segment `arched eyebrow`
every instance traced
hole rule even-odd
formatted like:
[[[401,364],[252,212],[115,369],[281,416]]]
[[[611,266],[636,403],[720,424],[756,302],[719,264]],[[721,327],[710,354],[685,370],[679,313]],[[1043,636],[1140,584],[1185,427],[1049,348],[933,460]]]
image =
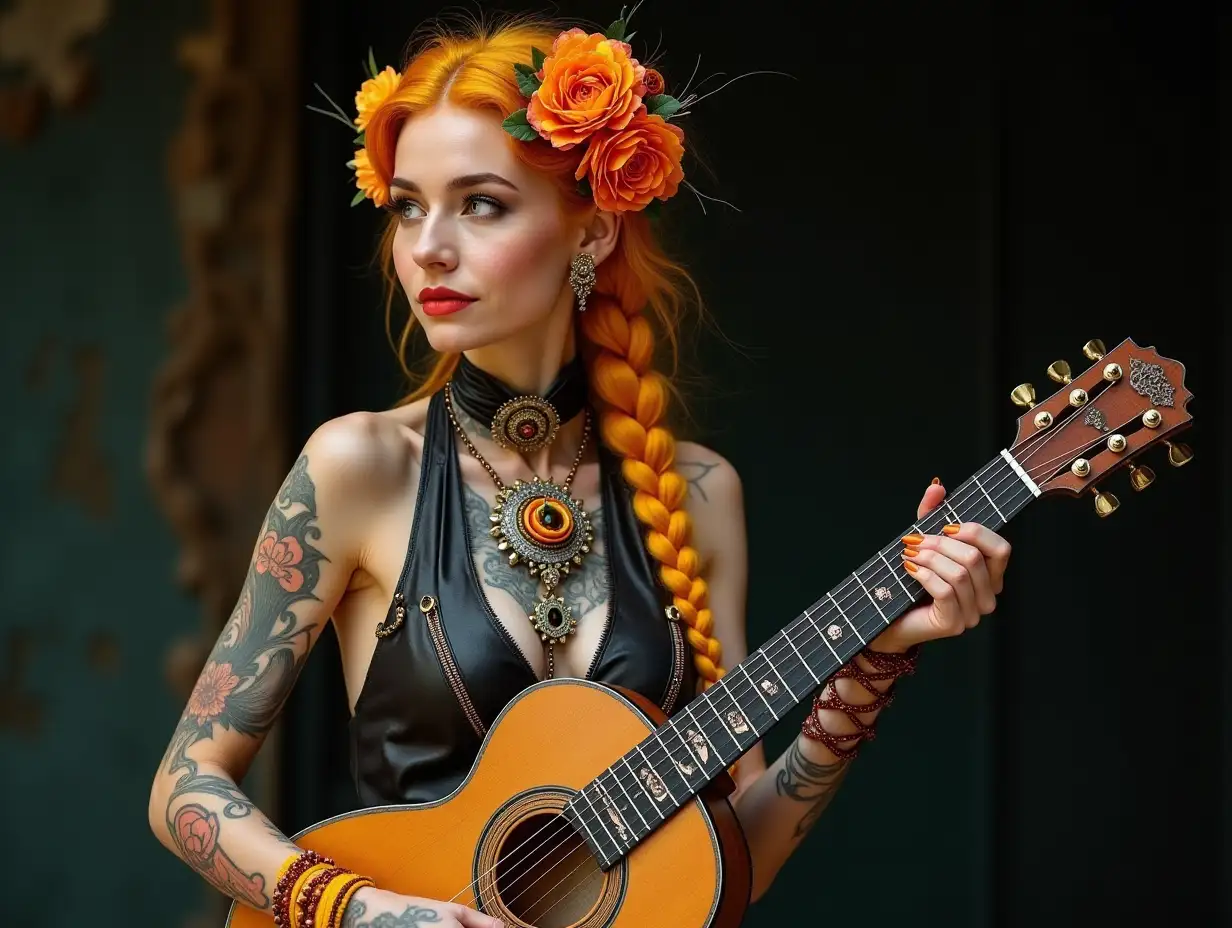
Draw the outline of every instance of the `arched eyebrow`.
[[[512,182],[497,174],[489,172],[465,175],[454,178],[447,183],[446,189],[452,191],[487,184],[497,184],[516,191],[519,189]],[[398,187],[413,192],[421,192],[420,188],[410,180],[394,177],[390,183],[390,187]]]

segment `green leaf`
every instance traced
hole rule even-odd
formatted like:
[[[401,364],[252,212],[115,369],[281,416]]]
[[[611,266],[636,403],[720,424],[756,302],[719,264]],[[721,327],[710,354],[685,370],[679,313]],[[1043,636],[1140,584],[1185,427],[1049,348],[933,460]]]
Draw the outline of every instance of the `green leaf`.
[[[366,194],[361,190],[356,193],[350,204],[353,207],[364,201],[366,198]]]
[[[535,72],[538,72],[542,67],[546,57],[545,53],[532,45],[531,50],[532,66]]]
[[[362,147],[366,144],[365,139],[365,132],[361,132],[354,140],[354,144]]]
[[[538,132],[527,122],[527,110],[524,108],[509,115],[502,123],[502,128],[514,137],[521,141],[532,141],[539,137]]]
[[[651,220],[655,220],[661,217],[662,201],[658,199],[654,199],[643,208],[643,213]]]
[[[577,183],[577,190],[580,195],[587,198],[593,198],[593,191],[590,185],[587,177],[583,176]]]
[[[379,74],[372,49],[370,46],[368,53],[368,65],[371,77],[375,78]]]
[[[625,40],[627,25],[625,19],[618,19],[609,25],[605,33],[605,37],[612,40],[621,41]]]
[[[682,105],[679,100],[667,94],[659,94],[648,97],[644,102],[649,115],[658,115],[666,120],[680,110]]]
[[[537,76],[536,71],[529,65],[522,63],[516,63],[514,66],[519,87],[524,96],[532,96],[539,89],[541,82]]]

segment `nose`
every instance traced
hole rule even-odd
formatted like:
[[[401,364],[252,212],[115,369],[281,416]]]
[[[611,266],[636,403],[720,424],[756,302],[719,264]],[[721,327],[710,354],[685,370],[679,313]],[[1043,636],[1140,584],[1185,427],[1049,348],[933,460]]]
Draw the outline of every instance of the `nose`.
[[[455,268],[458,262],[458,253],[451,234],[449,223],[438,216],[430,216],[421,223],[415,243],[411,250],[412,258],[421,268],[442,271],[449,271]]]

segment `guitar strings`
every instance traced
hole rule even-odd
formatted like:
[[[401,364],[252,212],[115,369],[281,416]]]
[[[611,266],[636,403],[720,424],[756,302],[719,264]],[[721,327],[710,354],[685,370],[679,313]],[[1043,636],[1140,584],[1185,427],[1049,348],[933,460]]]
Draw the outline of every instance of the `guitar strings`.
[[[545,873],[544,873],[537,877],[524,887],[512,897],[505,901],[506,905],[511,905],[525,895],[526,892],[531,890],[536,884],[547,877],[552,871],[557,869],[560,863],[568,859],[566,858],[552,864]],[[552,885],[547,887],[542,897],[545,898],[549,897],[554,890],[566,880],[584,866],[589,861],[582,861],[584,862],[576,865],[575,864],[573,869],[563,876]],[[1024,470],[1031,471],[1044,471],[1047,466],[1056,461],[1069,460],[1069,457],[1072,457],[1072,451],[1071,454],[1057,456],[1044,461],[1035,463],[1029,468],[1024,467]],[[579,886],[568,892],[565,892],[564,895],[555,902],[540,914],[545,914],[564,901],[567,897],[580,888]],[[998,491],[999,498],[1004,487],[1005,482],[1010,481],[1014,478],[1011,478],[1008,473],[1000,482],[994,484],[993,489]],[[1029,453],[1022,457],[1019,463],[1024,463],[1034,456],[1039,449],[1034,450],[1036,451],[1030,451]],[[566,834],[564,842],[559,842],[556,846],[548,850],[545,854],[552,853],[553,851],[565,844],[570,836]],[[1098,438],[1089,443],[1083,450],[1087,450],[1095,445],[1099,445],[1103,438]],[[572,837],[582,842],[582,836],[576,832],[572,832],[572,828],[567,828],[568,832],[572,833]],[[960,502],[964,502],[972,497],[975,497],[976,493],[971,493],[957,500]],[[1032,443],[1029,439],[1020,446],[1024,449]],[[1054,436],[1058,434],[1063,426],[1058,426],[1058,429],[1052,431],[1052,435]],[[518,878],[510,882],[510,889],[522,877],[516,877]],[[980,477],[983,472],[989,470],[987,465],[983,470],[976,475]],[[1005,498],[1003,497],[997,501],[1004,504]],[[819,648],[814,648],[813,651],[808,653],[815,653],[819,651]],[[682,711],[686,711],[689,710],[689,706],[686,705]],[[542,843],[546,843],[546,840],[550,840],[555,836],[550,836]],[[1071,420],[1067,420],[1063,425],[1068,425]],[[690,713],[690,718],[694,718],[695,723],[697,719]],[[1032,437],[1032,439],[1040,437],[1037,435]],[[467,887],[461,891],[466,893]],[[637,812],[640,817],[642,812]],[[687,742],[683,742],[685,745],[687,748]],[[536,861],[532,861],[532,865],[536,863]],[[1042,445],[1045,442],[1038,442]],[[461,892],[457,894],[462,896]],[[698,762],[701,763],[700,757]],[[701,731],[705,731],[704,727]],[[1035,480],[1035,477],[1031,478]],[[705,767],[701,768],[705,770]],[[455,901],[457,897],[455,896]]]
[[[571,834],[578,838],[577,832],[573,830],[566,820],[564,825],[558,828],[555,834],[545,835],[539,846],[540,847],[549,842],[555,837],[559,837],[562,832],[566,833],[566,841],[569,834]],[[954,502],[961,504],[966,501],[977,496],[977,493],[983,492],[976,488],[972,488],[968,487],[966,493],[956,498]],[[518,846],[514,848],[515,851],[542,834],[544,830],[549,828],[555,823],[547,823],[534,833],[522,841]],[[993,485],[993,490],[999,493],[1003,488],[1006,482],[1013,482],[1018,485],[1018,481],[1014,479],[1015,475],[1005,474],[1001,480]],[[1038,433],[1032,436],[1020,446],[1020,454],[1022,448],[1026,448],[1037,439],[1042,438]],[[624,791],[624,785],[619,776],[609,767],[609,772],[616,781],[618,786]],[[601,818],[596,811],[591,821],[593,823],[597,823],[607,831],[606,827],[602,822]],[[983,475],[992,466],[999,463],[995,460],[988,465],[987,465],[976,475],[977,477]],[[451,901],[455,901],[461,895],[474,886],[474,882],[472,884],[464,888],[457,893]],[[511,889],[518,881],[524,878],[525,873],[515,876],[509,885]],[[845,588],[850,588],[850,581],[847,581],[844,586],[839,588],[840,595],[843,593]],[[752,689],[752,685],[750,683],[746,688],[746,693],[744,694],[737,692],[733,689],[734,695],[738,696],[747,694],[747,689]],[[527,867],[534,867],[537,862],[528,858],[527,863]],[[585,812],[579,807],[578,811],[581,818],[587,818]],[[535,884],[531,883],[519,893],[519,896]],[[668,752],[665,745],[663,745],[664,756],[670,756],[670,752]],[[782,645],[778,645],[778,652],[786,653]],[[1037,470],[1042,466],[1039,464],[1032,465],[1032,470]],[[636,783],[636,779],[633,782],[633,788],[636,790],[641,788]],[[820,651],[820,648],[814,647],[810,653],[816,653]],[[488,872],[480,875],[479,880],[491,873],[491,869]],[[544,853],[549,853],[562,845],[558,842],[557,846]],[[690,748],[687,743],[682,740],[682,744],[688,749]],[[609,830],[608,834],[609,838],[612,838],[614,844],[616,844],[615,840],[611,835]],[[690,716],[696,723],[696,719],[690,711]],[[1059,430],[1053,430],[1052,435],[1056,435]],[[1023,458],[1024,461],[1029,460],[1030,455]],[[1020,485],[1019,492],[1026,487]],[[771,652],[767,652],[766,655],[768,658]],[[538,879],[543,879],[546,874],[545,874]],[[528,856],[532,852],[527,852]],[[589,805],[589,799],[587,796],[588,803]],[[626,798],[628,795],[626,790],[626,792]],[[786,685],[786,680],[783,681]],[[644,817],[642,822],[645,822]],[[705,732],[704,725],[703,727],[702,727]],[[1068,421],[1064,424],[1068,424]],[[704,764],[702,766],[704,770]],[[537,848],[531,850],[537,850]],[[550,874],[551,870],[548,871]],[[589,827],[588,825],[584,827]]]
[[[560,866],[560,863],[567,861],[567,856],[554,863],[542,874],[524,887],[515,895],[511,898],[504,900],[506,905],[510,906],[519,899],[535,885],[544,879]],[[567,873],[551,886],[546,888],[543,894],[540,898],[543,899],[549,898],[552,892],[579,869],[587,864],[589,861],[583,861],[576,865]],[[564,894],[540,914],[540,916],[545,915],[575,892],[582,887],[578,885]],[[1041,462],[1032,466],[1031,470],[1039,470],[1055,460],[1069,459],[1070,454],[1058,456],[1045,462]],[[994,485],[993,489],[998,491],[1002,490],[1006,481],[1012,479],[1007,475],[1002,481]],[[584,842],[579,834],[571,829],[567,830],[571,832],[573,838],[578,841],[584,846]],[[565,841],[559,842],[556,846],[544,854],[550,853],[560,847],[569,840],[567,834]],[[522,877],[518,877],[509,884],[510,889]],[[1103,438],[1094,440],[1089,447],[1099,443]],[[1029,455],[1023,460],[1026,460],[1031,456]],[[814,649],[814,653],[821,649]],[[1004,502],[1004,497],[999,501]],[[1026,447],[1026,441],[1022,447]],[[536,863],[537,862],[532,862],[532,866]],[[1054,430],[1053,435],[1057,434]],[[457,896],[453,897],[456,901]],[[550,838],[545,840],[551,840]]]
[[[1046,434],[1044,435],[1037,434],[1032,436],[1020,446],[1020,451],[1028,447],[1032,444],[1042,443],[1035,440],[1055,436],[1060,429],[1051,431],[1051,435]],[[999,493],[1003,489],[1005,482],[1012,482],[1017,485],[1018,481],[1014,480],[1014,476],[1011,474],[1007,474],[998,482],[993,484],[993,489]],[[962,503],[977,496],[977,490],[982,493],[982,490],[974,489],[970,489],[966,494],[959,497],[954,500],[955,503]],[[542,833],[545,829],[550,828],[553,823],[547,823],[536,832],[524,839],[518,847],[520,847],[530,841],[534,840],[534,838]],[[612,840],[614,845],[618,844],[603,824],[597,813],[591,819],[592,822],[597,822],[604,830]],[[558,830],[557,835],[548,835],[540,842],[540,846],[550,841],[559,834],[561,830],[567,831],[572,830],[568,827],[568,823],[566,820],[565,825],[562,829]],[[624,785],[617,774],[609,768],[609,772],[613,776],[620,788],[624,791]],[[583,820],[584,827],[590,828],[584,821],[587,817],[583,809],[579,807],[578,810],[579,817]],[[990,465],[986,465],[976,476],[978,477],[983,475],[991,466],[996,464],[998,462],[995,459]],[[1031,470],[1036,471],[1047,465],[1050,461],[1032,465]],[[747,695],[747,691],[753,688],[751,683],[751,681],[744,694],[737,692],[733,686],[733,692],[735,696],[743,695]],[[475,884],[472,882],[471,886],[465,887],[453,898],[455,899]],[[844,587],[849,588],[850,588],[850,581],[846,581],[845,586],[839,588],[839,593],[843,592]],[[1070,457],[1070,454],[1057,456],[1056,461]],[[1036,452],[1032,451],[1030,455],[1023,457],[1023,461],[1027,461]],[[637,785],[636,780],[633,780],[633,786],[634,790],[640,789],[641,787]],[[670,754],[667,750],[665,745],[663,745],[664,752],[664,756],[670,756]],[[820,652],[820,648],[814,647],[810,653],[816,653]],[[643,751],[643,755],[650,763],[648,753]],[[511,887],[521,877],[517,877],[510,883]],[[1100,441],[1102,441],[1102,437],[1095,440],[1090,444],[1096,444]],[[529,866],[534,866],[536,862],[532,860],[528,862]],[[1063,425],[1068,425],[1071,420],[1067,420]],[[690,712],[690,718],[692,718],[696,721],[695,717]],[[1026,487],[1019,486],[1019,492]],[[780,645],[779,651],[785,653]],[[766,652],[765,656],[769,657],[770,652]],[[653,748],[650,753],[654,753]],[[482,874],[481,877],[486,875],[488,874]],[[659,761],[651,762],[652,764]],[[1001,502],[1005,502],[1003,498]],[[645,821],[644,816],[642,821]],[[935,514],[936,510],[933,511]],[[628,795],[626,791],[626,796]]]
[[[993,484],[993,489],[997,491],[999,496],[1002,489],[1003,489],[1005,482],[1010,481],[1017,483],[1017,481],[1014,481],[1011,475],[1007,474],[1000,482]],[[540,833],[545,829],[550,827],[552,823],[549,823],[544,826],[535,834],[533,834],[523,841],[522,844],[524,844],[528,841],[533,840],[536,835]],[[975,491],[972,491],[963,496],[958,497],[955,502],[962,502],[976,495]],[[521,890],[516,898],[520,897],[522,895],[536,882],[546,877],[546,873],[535,881],[531,884]],[[548,835],[541,843],[540,846],[552,840],[556,835]],[[623,784],[620,782],[619,777],[614,774],[609,767],[609,772],[612,772],[616,779],[617,783],[623,791]],[[602,827],[603,823],[596,813],[592,821],[597,821]],[[1034,470],[1040,470],[1043,465],[1041,464],[1034,464],[1031,469]],[[517,883],[521,876],[519,876],[510,882],[509,886],[511,887]],[[586,816],[583,810],[579,808],[579,816],[585,820]],[[984,473],[984,472],[990,468],[987,465],[977,476],[977,477]],[[612,838],[614,845],[618,846],[614,839],[608,830],[608,833],[609,838]],[[530,866],[534,866],[536,862],[532,860],[528,862]],[[466,891],[467,887],[455,896],[454,899],[459,895]],[[634,790],[641,788],[636,785],[636,781],[634,781]],[[1069,456],[1067,455],[1065,456],[1058,456],[1057,460],[1061,459]],[[820,648],[814,648],[813,653],[820,651]],[[1022,489],[1025,489],[1025,486],[1017,488],[1020,493]],[[690,718],[692,718],[696,721],[695,717],[694,717],[690,711]],[[572,832],[575,837],[579,837],[576,832]],[[552,869],[555,869],[555,864],[554,867],[549,869],[548,873],[550,873]],[[1025,441],[1022,447],[1026,447],[1027,443]],[[665,753],[666,751],[666,747],[667,746],[663,745]],[[604,825],[604,830],[607,831],[606,827]],[[565,831],[572,831],[566,828]],[[643,752],[644,756],[646,756],[646,752]],[[558,829],[557,836],[560,833]],[[997,462],[994,460],[993,465]],[[1054,436],[1057,432],[1053,432]],[[1028,459],[1024,457],[1024,461]],[[648,762],[650,757],[647,757]],[[644,816],[642,821],[645,821]],[[557,847],[561,846],[558,843]],[[589,804],[589,799],[587,796],[588,802]],[[782,650],[781,646],[779,650]],[[565,824],[568,825],[567,821]],[[785,684],[787,682],[784,680]],[[737,693],[736,695],[741,695]],[[686,743],[686,748],[688,747]],[[1001,500],[1004,502],[1004,499]],[[567,878],[567,874],[565,878]],[[640,817],[640,810],[639,815]],[[703,767],[704,770],[704,764]],[[592,807],[593,810],[593,804]]]
[[[1022,452],[1028,449],[1033,445],[1043,445],[1047,444],[1046,439],[1049,440],[1056,436],[1070,425],[1076,420],[1076,416],[1070,416],[1055,429],[1044,432],[1036,433],[1021,443],[1018,450],[1020,457],[1019,461],[1020,465],[1025,465],[1036,454],[1039,449],[1032,450],[1023,457]],[[989,501],[996,507],[996,501],[991,500],[991,494],[988,494],[986,490],[978,486],[972,487],[968,487],[966,492],[953,500],[945,500],[953,505],[964,503],[981,495],[990,495]],[[1017,492],[1021,492],[1026,487],[1017,479],[1017,474],[1012,471],[1010,473],[1003,475],[1000,479],[993,483],[992,490],[1000,494],[1007,482],[1013,484]],[[580,839],[580,835],[574,830],[566,819],[564,822],[557,830],[555,834],[546,835],[538,846],[541,847],[556,837],[559,837],[562,832],[566,834],[566,841],[570,833]],[[1048,468],[1053,462],[1068,459],[1075,453],[1071,451],[1064,455],[1059,455],[1047,461],[1033,464],[1028,468],[1024,467],[1028,472],[1035,471],[1041,471]],[[546,823],[525,839],[513,850],[516,850],[541,835],[554,824],[559,824],[556,819],[552,822]],[[662,745],[662,757],[652,763],[650,760],[650,755],[656,752],[652,745],[649,752],[643,750],[643,755],[652,766],[656,763],[660,762],[663,758],[669,758],[670,754],[665,745]],[[486,873],[480,874],[478,878],[470,884],[459,891],[450,901],[455,901],[460,896],[468,890],[474,888],[478,880],[491,874],[495,867],[489,869]],[[591,822],[597,822],[603,830],[613,842],[614,846],[619,846],[596,811],[591,818]],[[849,591],[854,595],[855,590],[852,587],[851,581],[848,580],[835,591],[841,595],[845,595]],[[751,681],[745,687],[744,693],[738,692],[733,684],[731,691],[734,696],[747,695],[749,691],[757,692]],[[998,463],[1002,458],[997,458],[985,466],[975,475],[977,479]],[[609,767],[608,772],[624,792],[624,784],[621,780],[620,775]],[[585,811],[579,806],[578,811],[579,819],[581,819],[583,826],[589,830],[589,826],[586,822],[587,816]],[[515,898],[519,897],[524,893],[539,880],[543,879],[543,875],[535,881],[523,888]],[[1086,447],[1089,448],[1103,441],[1103,437],[1099,436],[1091,441]],[[524,873],[515,877],[509,884],[510,888],[520,880],[524,878],[526,874]],[[538,861],[527,858],[527,868],[533,868],[539,862]],[[787,649],[782,645],[777,645],[777,653],[785,654]],[[822,652],[820,647],[814,647],[808,652],[810,655]],[[563,842],[559,842],[554,847],[542,855],[543,856],[562,846]],[[641,789],[634,777],[632,782],[634,790]],[[763,655],[768,659],[773,651],[765,651]],[[939,509],[935,509],[927,515],[935,515]],[[792,623],[801,621],[803,617],[799,617]],[[806,611],[806,615],[811,619],[811,615]],[[695,718],[690,712],[690,718]],[[550,873],[553,868],[548,868]],[[1004,497],[1000,501],[1005,502]],[[705,733],[705,727],[701,728]],[[688,748],[687,742],[684,747]],[[590,799],[587,797],[588,805]],[[578,867],[582,866],[584,864],[579,864]],[[787,680],[782,680],[785,684]],[[638,811],[640,816],[640,810],[634,810]],[[704,771],[704,764],[702,768]]]

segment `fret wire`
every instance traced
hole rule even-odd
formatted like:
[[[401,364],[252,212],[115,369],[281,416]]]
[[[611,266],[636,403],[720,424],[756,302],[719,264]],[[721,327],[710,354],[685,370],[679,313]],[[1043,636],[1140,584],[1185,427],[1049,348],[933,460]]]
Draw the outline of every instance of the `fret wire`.
[[[721,683],[714,686],[703,696],[703,700],[708,704],[718,721],[720,726],[734,743],[738,749],[743,749],[743,745],[736,737],[734,732],[727,726],[723,718],[719,713],[717,708],[714,704],[715,697],[711,695],[723,685]]]
[[[646,828],[648,834],[652,829],[652,827],[642,814],[640,809],[625,789],[618,775],[614,771],[611,765],[606,772],[611,775],[619,789],[641,819]]]
[[[707,751],[714,751],[716,757],[722,765],[721,756],[713,743],[713,739],[705,727],[698,721],[693,713],[691,704],[686,704],[683,711],[693,722],[696,727],[696,731],[701,735],[707,747]]]
[[[856,628],[838,602],[834,597],[832,593],[827,593],[828,597],[838,610],[840,614],[860,639],[863,644],[867,647],[867,642]]]
[[[584,829],[592,844],[603,858],[604,864],[608,863],[608,857],[604,852],[602,846],[594,836],[586,822],[580,808],[575,808],[577,822]]]
[[[629,764],[626,756],[621,758],[621,762],[625,765],[633,779],[637,784],[650,803],[651,807],[655,809],[658,813],[661,821],[666,820],[666,816],[646,788],[633,769]],[[640,746],[637,750],[640,750]]]
[[[1006,520],[1004,515],[997,506],[995,500],[990,496],[977,476],[972,478],[977,485],[1005,523]]]
[[[877,601],[868,590],[863,581],[857,573],[853,572],[853,575],[863,591],[881,616],[885,624],[889,625],[890,621],[885,615]]]
[[[605,810],[617,816],[626,829],[634,838],[633,842],[623,842],[629,846],[621,847],[621,852],[625,853],[639,840],[646,835],[639,835],[634,824],[631,823],[603,782],[603,775],[593,781],[599,791]]]
[[[883,552],[879,552],[879,556],[883,562],[890,571],[891,575],[897,580],[904,593],[911,599],[911,595],[903,581],[894,570]]]
[[[774,640],[773,638],[759,649],[757,653],[761,653],[765,662],[773,673],[787,690],[792,699],[798,702],[799,699],[794,692],[775,664],[769,658],[770,645]],[[781,629],[779,635],[783,634]]]
[[[819,636],[841,667],[843,661],[830,643],[828,636],[817,623],[810,609],[806,609],[804,614],[817,631]]]
[[[897,595],[886,600],[886,607],[896,616],[915,602],[923,589],[907,573],[896,571],[891,556],[898,542],[879,552],[878,556],[852,574],[863,596],[857,609],[845,608],[839,600],[856,593],[848,580],[825,596],[822,603],[815,603],[780,632],[805,673],[789,664],[782,668],[771,659],[770,651],[777,649],[779,658],[788,653],[774,637],[756,652],[788,693],[775,699],[800,701],[796,691],[807,689],[809,676],[816,685],[844,664],[843,652],[857,653],[858,645],[849,639],[836,648],[825,629],[837,621],[844,621],[863,645],[881,630],[880,622],[892,621],[876,599],[869,594],[870,584],[881,589],[882,570],[888,572],[907,599],[903,607]],[[970,514],[955,521],[979,521],[992,526],[994,515],[1006,522],[1038,494],[1003,455],[966,482],[956,494]],[[640,793],[658,812],[660,822],[667,819],[662,806],[635,772],[629,759],[639,757],[657,777],[656,792],[661,785],[664,806],[669,796],[674,809],[680,805],[668,781],[674,776],[691,797],[694,789],[688,774],[683,774],[667,745],[663,726],[617,762],[638,782],[637,790],[627,790],[615,763],[606,772],[649,833],[655,829],[635,798]],[[735,688],[737,678],[733,673],[702,695],[734,746],[733,761],[765,733],[759,707],[754,713],[744,709]],[[603,817],[609,814],[613,828],[619,819],[639,842],[642,837],[605,784],[595,782],[596,798],[583,790],[584,802],[571,802],[568,808],[601,856],[607,852],[597,834],[605,832],[614,848],[622,848]],[[687,703],[681,716],[667,722],[684,751],[679,757],[698,762],[701,774],[708,780],[713,776],[699,752],[703,742],[707,752],[714,751],[716,766],[726,767],[728,754],[716,749],[714,731],[700,722],[695,709]],[[773,721],[780,719],[777,709],[753,679],[751,656],[739,665],[744,683],[755,689]],[[947,513],[958,517],[958,508],[947,500],[945,507],[939,507],[913,525],[915,531],[932,534],[929,524],[944,522]],[[737,733],[716,704],[719,698],[727,698],[733,711],[728,713],[744,724],[745,732]],[[648,756],[659,751],[672,763],[664,772],[656,768]],[[684,716],[697,727],[698,746],[683,735]],[[996,481],[1011,478],[1017,475],[1010,486],[998,486]],[[600,830],[585,820],[591,814],[599,821]],[[816,648],[815,633],[826,648]],[[986,520],[982,515],[990,504],[992,512]],[[985,485],[996,488],[997,499]],[[861,577],[860,571],[869,572],[870,578]],[[827,651],[836,663],[830,666]],[[746,734],[751,745],[742,743]],[[837,615],[826,614],[832,608]]]
[[[690,796],[693,791],[693,786],[688,779],[688,774],[681,770],[677,759],[668,748],[666,744],[662,739],[661,734],[662,728],[655,730],[653,736],[663,750],[666,759],[676,771],[684,784]],[[659,779],[664,779],[661,774]]]
[[[736,697],[731,685],[735,678],[734,673],[730,673],[716,686],[711,688],[711,692],[717,690],[727,697],[733,709],[728,711],[728,715],[736,714],[753,733],[754,743],[761,735],[761,731],[752,719],[750,711],[745,708]],[[720,716],[721,720],[725,722],[734,739],[739,735],[745,734],[734,730],[735,721]],[[741,751],[747,750],[746,746],[737,738],[737,743]]]
[[[582,788],[579,792],[583,797],[593,813],[599,824],[607,835],[618,855],[622,852],[622,845],[615,839],[603,818],[595,807],[587,792],[586,788]],[[579,814],[579,818],[583,817]]]
[[[660,783],[671,800],[674,807],[679,807],[679,804],[666,783],[666,779],[650,761],[640,743],[635,750],[641,756],[643,761],[647,766],[649,770],[657,776]],[[660,801],[651,795],[656,804]]]
[[[753,681],[747,670],[746,662],[741,662],[737,666],[744,674],[750,685],[758,695],[766,706],[777,723],[779,718],[761,690]],[[754,654],[761,654],[762,652],[758,651]],[[748,717],[746,712],[746,719]]]
[[[677,720],[673,719],[667,723],[664,727],[670,729],[684,748],[689,757],[694,759],[699,769],[703,782],[707,782],[711,779],[711,775],[707,769],[705,762],[698,755],[691,742],[682,735],[677,724]],[[690,783],[690,790],[695,789]]]
[[[944,501],[945,507],[949,513],[954,523],[960,523],[964,521],[955,509],[948,499]]]
[[[786,634],[786,629],[782,634],[784,638],[792,649],[801,663],[813,678],[816,684],[820,685],[821,681],[810,665],[805,659],[792,641],[790,635]]]

